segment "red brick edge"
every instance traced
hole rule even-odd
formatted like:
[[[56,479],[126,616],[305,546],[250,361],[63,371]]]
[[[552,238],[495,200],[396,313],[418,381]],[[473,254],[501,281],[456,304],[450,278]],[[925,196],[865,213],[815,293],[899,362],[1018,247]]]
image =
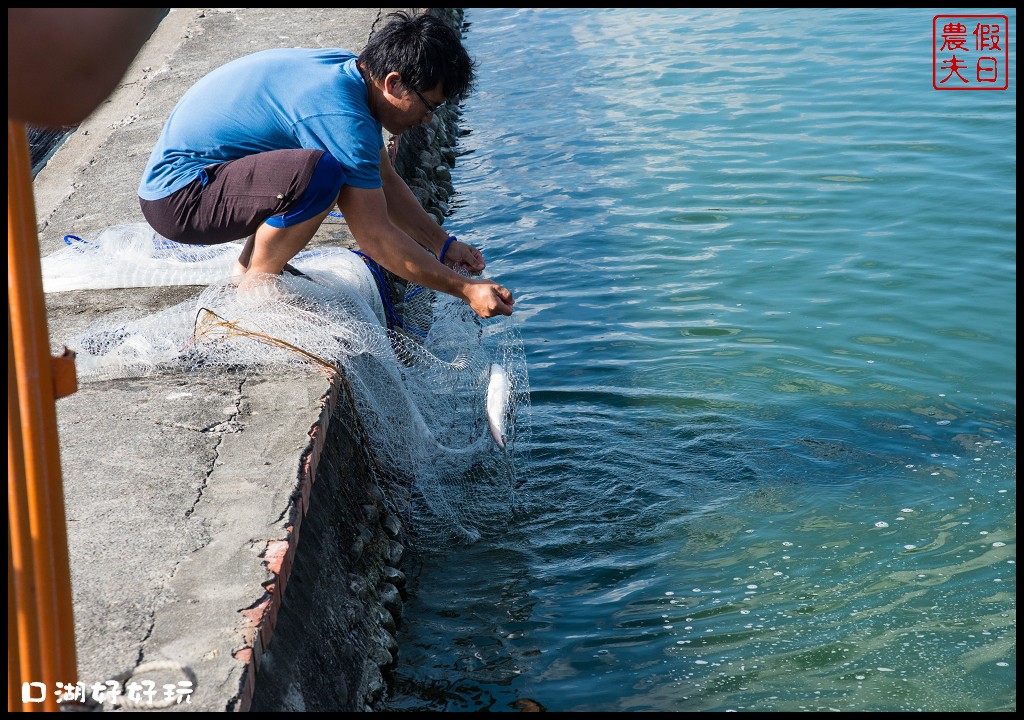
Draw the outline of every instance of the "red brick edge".
[[[269,541],[262,557],[265,565],[274,577],[264,584],[266,591],[262,598],[248,608],[240,611],[244,619],[239,629],[243,639],[243,646],[232,653],[244,665],[239,694],[232,703],[235,711],[246,712],[250,710],[255,688],[256,675],[264,653],[269,647],[297,550],[302,521],[308,511],[312,488],[327,435],[328,428],[340,395],[340,383],[332,377],[329,391],[322,397],[320,416],[309,432],[310,441],[300,459],[295,500],[290,509],[286,537]]]

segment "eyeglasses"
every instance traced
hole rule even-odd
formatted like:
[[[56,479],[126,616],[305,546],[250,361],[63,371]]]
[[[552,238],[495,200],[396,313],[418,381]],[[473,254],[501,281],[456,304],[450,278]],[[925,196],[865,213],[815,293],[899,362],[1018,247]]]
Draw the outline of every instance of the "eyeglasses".
[[[435,105],[428,102],[420,92],[414,89],[413,91],[421,101],[427,109],[429,114],[435,114],[438,110],[447,106],[447,101]]]

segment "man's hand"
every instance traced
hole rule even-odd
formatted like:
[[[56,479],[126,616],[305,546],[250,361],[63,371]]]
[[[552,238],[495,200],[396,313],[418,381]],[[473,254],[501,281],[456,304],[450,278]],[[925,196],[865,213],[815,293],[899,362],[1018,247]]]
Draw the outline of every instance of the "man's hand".
[[[461,241],[455,240],[449,246],[447,250],[444,254],[444,263],[450,267],[455,268],[464,268],[468,271],[474,274],[480,274],[486,266],[484,259],[480,251],[468,244]]]
[[[468,280],[464,291],[464,298],[477,315],[486,318],[502,315],[512,315],[514,300],[512,292],[491,280],[479,279],[481,280]]]

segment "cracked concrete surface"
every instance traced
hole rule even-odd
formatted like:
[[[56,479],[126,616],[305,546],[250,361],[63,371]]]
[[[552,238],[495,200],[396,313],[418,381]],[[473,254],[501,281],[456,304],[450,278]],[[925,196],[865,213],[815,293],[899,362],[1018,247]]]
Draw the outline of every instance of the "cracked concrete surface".
[[[241,609],[261,599],[256,590],[273,578],[259,558],[270,541],[285,539],[284,512],[296,483],[298,459],[325,386],[322,374],[299,367],[282,372],[272,383],[260,378],[239,378],[221,370],[192,373],[187,380],[163,376],[85,385],[58,405],[63,457],[72,460],[73,480],[66,483],[66,502],[72,554],[72,575],[79,640],[79,682],[103,682],[146,661],[185,662],[204,680],[219,674],[204,671],[203,664],[229,657],[243,645]],[[238,691],[240,664],[217,685],[200,681],[192,700],[200,706],[213,707]],[[233,418],[234,432],[208,433],[211,417],[223,416],[225,406],[248,407]],[[280,381],[309,391],[282,407],[279,394]],[[180,674],[166,672],[160,682],[178,682]]]

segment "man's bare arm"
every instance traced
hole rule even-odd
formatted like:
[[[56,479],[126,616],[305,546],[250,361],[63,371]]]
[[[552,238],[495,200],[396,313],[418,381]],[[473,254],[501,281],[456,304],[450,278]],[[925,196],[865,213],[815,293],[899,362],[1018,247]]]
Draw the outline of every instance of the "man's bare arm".
[[[440,256],[448,238],[448,234],[423,208],[404,180],[395,171],[386,151],[382,149],[380,168],[384,193],[387,201],[388,215],[392,223],[436,256]],[[486,267],[483,255],[473,247],[461,241],[450,245],[445,257],[446,264],[460,264],[473,273],[480,274]]]
[[[447,238],[447,234],[423,208],[404,180],[397,174],[385,150],[382,148],[380,167],[383,189],[387,201],[388,215],[391,222],[421,245],[435,254],[439,254]]]
[[[487,318],[497,315],[511,315],[514,301],[511,291],[488,279],[467,278],[440,263],[406,233],[392,223],[388,216],[388,206],[383,189],[362,189],[346,185],[340,191],[338,205],[361,250],[387,269],[405,279],[431,289],[440,291],[464,299],[479,316]]]

